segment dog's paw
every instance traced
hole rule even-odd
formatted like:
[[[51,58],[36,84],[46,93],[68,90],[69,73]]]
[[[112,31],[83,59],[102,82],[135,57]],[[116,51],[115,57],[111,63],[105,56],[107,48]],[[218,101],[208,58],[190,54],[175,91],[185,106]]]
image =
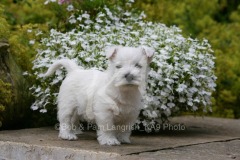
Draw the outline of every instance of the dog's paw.
[[[110,138],[104,139],[100,137],[98,137],[98,141],[100,145],[110,145],[108,146],[116,145],[120,145],[121,143],[115,138]]]
[[[82,130],[74,130],[73,133],[77,135],[79,134],[83,134]]]
[[[118,137],[118,139],[121,143],[130,144],[131,142],[129,138],[130,137]]]
[[[59,138],[67,140],[77,140],[78,139],[76,135],[72,133],[59,133]]]

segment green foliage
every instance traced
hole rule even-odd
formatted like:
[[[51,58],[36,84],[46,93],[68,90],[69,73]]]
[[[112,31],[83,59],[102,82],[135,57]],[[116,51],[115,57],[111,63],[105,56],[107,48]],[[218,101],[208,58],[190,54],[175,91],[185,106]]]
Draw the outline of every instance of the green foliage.
[[[2,128],[0,128],[1,129],[16,129],[29,127],[44,126],[52,124],[56,122],[56,116],[50,115],[41,115],[38,113],[32,111],[29,107],[34,101],[33,97],[30,93],[28,88],[35,82],[30,79],[27,78],[22,75],[23,71],[16,62],[16,58],[14,55],[10,55],[8,63],[9,65],[12,83],[11,90],[8,95],[12,97],[9,103],[4,103],[6,104],[4,108],[5,108],[4,112],[0,112],[0,115],[2,123]],[[2,95],[7,95],[6,92]],[[1,95],[0,93],[0,102],[1,100]],[[6,90],[6,84],[3,88],[5,87]],[[1,87],[0,85],[0,89],[1,91]]]
[[[146,11],[147,16],[148,20],[159,21],[168,25],[176,25],[180,27],[187,34],[193,34],[194,36],[198,34],[201,30],[202,29],[215,24],[215,20],[211,18],[213,16],[217,9],[218,5],[216,5],[217,0],[210,0],[212,1],[204,0],[181,0],[183,1],[175,0],[158,0],[160,1],[152,0],[145,0],[141,1],[137,1],[137,5],[139,5],[142,9]]]
[[[1,3],[5,5],[5,14],[7,15],[9,23],[12,25],[14,25],[18,24],[22,25],[30,23],[43,23],[48,22],[53,24],[56,19],[56,18],[53,11],[49,9],[45,9],[44,0],[32,0],[16,1],[15,3],[9,0],[2,0],[3,2]]]
[[[4,16],[3,11],[3,7],[4,6],[0,5],[0,29],[1,27],[0,32],[0,40],[3,39],[7,39],[8,38],[10,33],[9,28],[10,27]]]
[[[6,106],[6,104],[10,104],[11,103],[11,99],[12,95],[11,96],[12,91],[11,88],[11,84],[3,82],[0,78],[0,106]]]
[[[217,90],[215,94],[216,100],[216,106],[219,108],[216,110],[216,114],[223,115],[229,111],[229,110],[233,110],[234,115],[235,119],[240,117],[240,109],[239,105],[240,103],[238,98],[240,94],[239,82],[240,74],[240,68],[239,70],[240,63],[239,58],[240,60],[240,44],[239,46],[240,36],[239,30],[240,24],[238,23],[231,23],[229,24],[219,24],[213,27],[204,30],[200,36],[208,36],[212,43],[214,47],[217,58],[216,60],[217,66],[216,73],[218,77],[217,81],[218,85]]]
[[[44,14],[43,7],[43,2],[39,4],[34,1],[25,0],[17,3],[13,3],[9,1],[2,1],[6,6],[1,6],[0,15],[0,26],[2,25],[6,28],[0,29],[0,35],[6,39],[10,45],[9,54],[7,60],[7,65],[10,70],[10,74],[12,83],[11,90],[6,96],[11,96],[11,103],[4,102],[2,105],[2,100],[7,99],[0,96],[0,102],[1,107],[0,116],[2,123],[2,128],[9,129],[17,128],[28,127],[36,125],[42,125],[46,124],[39,119],[41,119],[38,114],[32,112],[29,108],[33,102],[33,98],[30,93],[28,89],[35,82],[31,79],[26,79],[22,74],[26,71],[31,72],[32,65],[32,61],[36,54],[35,51],[38,46],[38,43],[42,36],[49,30],[47,24],[37,24],[46,21],[51,18],[50,14]],[[46,20],[40,21],[37,15],[41,15]],[[32,3],[32,6],[25,3],[24,2],[28,1]],[[24,24],[32,21],[36,24]],[[53,13],[50,9],[45,12],[48,13]],[[3,18],[5,18],[5,16],[11,25],[8,25],[7,21]],[[34,18],[28,21],[28,16]],[[8,87],[1,85],[0,87]],[[33,119],[29,121],[29,117]],[[14,18],[14,15],[19,16]],[[5,11],[2,10],[4,7]],[[18,25],[13,25],[16,23]],[[1,90],[2,92],[6,90]]]
[[[0,78],[0,123],[3,123],[1,122],[3,119],[3,114],[6,109],[6,106],[9,106],[11,103],[12,97],[12,93],[11,84],[3,82]]]
[[[10,49],[11,55],[13,55],[18,66],[24,71],[31,71],[32,64],[31,63],[36,54],[35,48],[36,49],[37,48],[39,44],[38,42],[39,42],[41,38],[47,30],[48,29],[45,25],[37,24],[26,24],[28,25],[19,26],[19,25],[15,27],[16,29],[16,31],[12,31],[11,35],[9,39]],[[37,37],[36,34],[39,34]]]

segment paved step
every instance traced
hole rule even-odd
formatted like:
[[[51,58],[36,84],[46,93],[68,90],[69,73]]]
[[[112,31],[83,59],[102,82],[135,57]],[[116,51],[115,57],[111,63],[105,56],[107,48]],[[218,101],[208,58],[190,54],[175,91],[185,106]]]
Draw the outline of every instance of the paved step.
[[[159,133],[151,134],[135,134],[131,137],[132,143],[119,146],[100,146],[96,139],[96,133],[92,131],[87,131],[77,137],[80,138],[76,141],[70,141],[62,140],[57,137],[58,131],[54,129],[54,127],[4,131],[0,131],[0,160],[15,159],[23,160],[26,159],[33,160],[31,159],[62,160],[68,159],[73,160],[84,159],[88,160],[97,159],[99,160],[104,159],[165,159],[169,160],[178,159],[205,159],[218,159],[222,160],[229,159],[240,159],[240,120],[226,119],[218,118],[183,116],[185,117],[177,117],[172,119],[170,124],[163,125]]]

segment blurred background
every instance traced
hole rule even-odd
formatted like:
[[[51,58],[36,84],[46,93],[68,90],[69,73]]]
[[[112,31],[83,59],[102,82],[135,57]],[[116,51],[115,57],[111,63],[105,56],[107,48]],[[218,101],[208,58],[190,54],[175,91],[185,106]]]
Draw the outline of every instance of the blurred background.
[[[56,123],[56,109],[52,109],[46,114],[39,113],[39,111],[32,111],[30,107],[34,100],[29,91],[29,87],[35,83],[34,80],[23,75],[26,70],[31,74],[32,62],[36,54],[36,49],[41,38],[48,34],[51,27],[63,32],[71,30],[75,27],[66,21],[70,14],[66,10],[67,4],[59,5],[57,2],[44,5],[45,0],[1,0],[0,5],[0,129],[14,129],[52,125]],[[150,21],[163,23],[169,26],[175,25],[182,29],[183,36],[201,39],[207,39],[212,46],[216,60],[216,66],[215,73],[218,78],[216,91],[213,94],[213,112],[205,115],[208,116],[229,118],[240,118],[240,0],[172,0],[135,0],[132,7],[139,11],[144,11],[146,15],[146,21]],[[93,16],[106,5],[110,6],[118,4],[124,6],[125,1],[109,0],[71,0],[78,6],[79,10],[83,10],[90,11]],[[38,30],[41,36],[36,37],[35,33],[31,33],[33,29]],[[183,113],[187,115],[193,113]]]

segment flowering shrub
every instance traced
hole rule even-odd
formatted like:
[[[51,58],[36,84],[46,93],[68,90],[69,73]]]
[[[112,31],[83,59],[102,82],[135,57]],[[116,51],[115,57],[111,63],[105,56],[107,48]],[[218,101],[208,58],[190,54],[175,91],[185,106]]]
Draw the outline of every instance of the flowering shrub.
[[[59,86],[67,73],[63,70],[57,70],[54,76],[46,79],[42,76],[49,66],[57,59],[67,58],[72,59],[78,63],[81,68],[96,68],[103,71],[106,67],[106,59],[104,55],[104,49],[108,46],[117,45],[138,47],[143,45],[151,47],[155,49],[155,54],[151,64],[148,81],[147,93],[144,97],[144,101],[145,105],[140,115],[138,123],[142,122],[145,126],[156,122],[161,123],[174,113],[181,111],[195,111],[199,110],[206,111],[211,110],[210,106],[211,102],[211,92],[214,91],[216,78],[214,74],[214,57],[210,46],[207,40],[200,41],[192,38],[184,38],[181,34],[181,30],[175,26],[167,27],[163,24],[159,23],[145,22],[143,19],[145,15],[143,13],[139,14],[132,14],[134,13],[118,7],[114,11],[106,7],[93,18],[87,12],[81,11],[81,14],[74,14],[69,18],[69,22],[76,25],[76,29],[70,31],[65,33],[58,32],[57,30],[51,29],[49,38],[44,38],[41,42],[42,46],[38,51],[37,58],[33,61],[34,65],[33,69],[38,83],[30,88],[36,99],[35,103],[30,107],[34,110],[38,109],[42,112],[47,112],[48,105],[55,104]],[[70,4],[67,9],[74,13],[74,7]]]

